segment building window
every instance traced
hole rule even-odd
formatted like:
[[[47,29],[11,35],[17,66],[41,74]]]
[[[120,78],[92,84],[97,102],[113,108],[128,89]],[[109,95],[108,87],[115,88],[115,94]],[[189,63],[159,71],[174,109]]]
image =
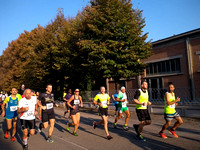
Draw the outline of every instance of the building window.
[[[147,76],[148,75],[155,75],[164,74],[179,73],[181,72],[180,62],[180,58],[175,58],[177,59],[173,59],[157,62],[153,63],[149,63],[146,69]]]

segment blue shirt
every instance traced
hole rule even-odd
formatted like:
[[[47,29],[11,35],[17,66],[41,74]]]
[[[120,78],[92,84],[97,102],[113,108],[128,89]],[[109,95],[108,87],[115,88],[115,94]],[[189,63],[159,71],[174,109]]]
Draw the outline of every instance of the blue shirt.
[[[118,93],[114,94],[113,93],[114,98],[113,103],[113,105],[120,103],[116,101],[118,94]]]

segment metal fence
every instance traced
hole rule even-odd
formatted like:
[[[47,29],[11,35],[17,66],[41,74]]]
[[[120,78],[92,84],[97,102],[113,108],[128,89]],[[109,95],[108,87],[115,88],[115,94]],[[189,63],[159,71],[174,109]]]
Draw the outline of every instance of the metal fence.
[[[200,89],[195,89],[194,95],[196,95],[193,98],[192,93],[192,92],[190,88],[177,88],[176,87],[175,92],[176,97],[180,97],[181,101],[180,103],[181,105],[190,104],[200,104]],[[164,104],[164,94],[165,94],[167,90],[165,89],[156,89],[150,88],[152,89],[148,89],[149,95],[149,100],[154,104]],[[81,91],[80,95],[83,97],[83,101],[86,102],[92,102],[93,98],[101,91],[97,90],[99,91]],[[129,103],[133,103],[134,96],[137,89],[126,89],[126,93],[128,98]],[[110,96],[118,92],[115,90],[109,90],[111,91],[107,91],[107,92]]]

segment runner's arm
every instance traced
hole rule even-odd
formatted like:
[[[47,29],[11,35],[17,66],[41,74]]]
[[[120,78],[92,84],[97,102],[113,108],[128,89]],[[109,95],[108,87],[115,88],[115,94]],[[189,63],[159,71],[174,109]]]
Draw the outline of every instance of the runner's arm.
[[[43,105],[39,102],[41,101],[37,99],[37,105],[38,105],[40,109],[41,107],[44,111],[46,108],[46,106],[41,106]]]
[[[133,102],[136,104],[140,105],[144,105],[144,103],[142,103],[138,100],[140,95],[140,91],[138,89],[135,93]]]
[[[28,110],[30,108],[27,107],[23,108],[19,108],[19,106],[17,112],[19,114],[24,112]]]
[[[116,101],[119,102],[124,102],[125,100],[126,99],[121,100],[117,97]]]
[[[180,100],[179,96],[175,101],[170,102],[170,93],[166,93],[165,96],[167,105],[172,105],[180,101]]]
[[[72,100],[74,100],[74,96],[70,96],[72,97],[68,100],[67,105],[71,108],[73,108],[70,103],[71,103]]]
[[[81,107],[83,107],[83,103],[81,95],[80,97]]]

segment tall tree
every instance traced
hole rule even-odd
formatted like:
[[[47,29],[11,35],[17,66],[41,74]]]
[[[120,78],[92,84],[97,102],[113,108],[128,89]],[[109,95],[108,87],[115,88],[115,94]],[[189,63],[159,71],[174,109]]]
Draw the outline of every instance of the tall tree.
[[[128,78],[137,75],[143,71],[145,64],[141,61],[147,58],[150,54],[151,45],[150,42],[146,42],[147,37],[147,33],[143,33],[142,29],[145,25],[145,21],[142,17],[142,12],[138,10],[133,10],[131,0],[90,0],[91,6],[86,7],[81,14],[81,25],[79,29],[83,34],[78,43],[80,49],[80,53],[84,54],[84,65],[89,67],[94,79],[97,74],[97,77],[109,78],[113,78],[117,83],[121,77]]]

